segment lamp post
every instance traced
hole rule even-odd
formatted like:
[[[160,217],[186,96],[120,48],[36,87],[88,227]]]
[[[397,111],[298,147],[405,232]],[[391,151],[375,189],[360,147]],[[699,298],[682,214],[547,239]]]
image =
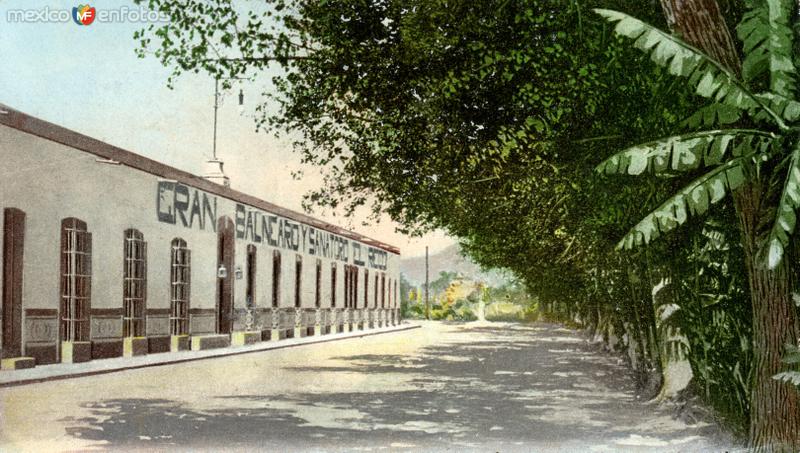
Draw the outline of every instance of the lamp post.
[[[430,320],[430,313],[429,290],[429,266],[428,245],[425,248],[425,316],[426,320]]]
[[[215,78],[214,109],[213,137],[212,154],[212,158],[207,161],[208,169],[204,178],[222,185],[226,187],[230,187],[230,179],[224,174],[223,167],[223,161],[217,157],[217,135],[218,113],[220,105],[220,98],[222,95],[219,89],[219,84],[220,80],[245,80],[246,78],[233,77],[229,78]],[[244,95],[241,87],[238,97],[240,107],[243,104]]]

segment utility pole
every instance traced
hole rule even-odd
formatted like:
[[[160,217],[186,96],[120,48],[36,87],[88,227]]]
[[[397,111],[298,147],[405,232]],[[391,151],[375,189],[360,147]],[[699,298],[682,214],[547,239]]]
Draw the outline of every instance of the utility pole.
[[[429,263],[428,250],[428,246],[426,246],[425,251],[425,318],[430,321],[430,313],[429,292]]]
[[[216,152],[217,132],[217,123],[219,103],[219,78],[215,78],[215,84],[214,107],[214,113],[213,136],[212,160],[217,160]]]

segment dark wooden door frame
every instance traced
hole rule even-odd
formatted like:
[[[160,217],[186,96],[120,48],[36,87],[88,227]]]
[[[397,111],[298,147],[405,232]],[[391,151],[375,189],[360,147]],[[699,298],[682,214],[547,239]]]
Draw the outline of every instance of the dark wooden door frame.
[[[218,219],[217,231],[218,237],[218,258],[217,269],[224,264],[228,274],[223,278],[217,278],[216,318],[217,333],[224,334],[230,333],[232,329],[233,317],[233,294],[234,265],[235,229],[233,221],[228,216],[224,216]]]
[[[15,208],[4,208],[3,213],[3,224],[4,228],[3,245],[3,278],[2,301],[2,358],[22,357],[22,285],[23,279],[25,212]]]

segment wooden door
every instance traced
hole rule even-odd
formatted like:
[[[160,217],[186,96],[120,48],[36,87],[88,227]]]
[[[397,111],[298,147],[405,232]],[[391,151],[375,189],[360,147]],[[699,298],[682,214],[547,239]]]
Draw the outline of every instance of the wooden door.
[[[235,228],[232,220],[228,217],[221,217],[218,221],[218,269],[223,265],[226,270],[226,276],[217,278],[217,332],[224,334],[230,333],[232,328],[233,306],[234,253]]]
[[[22,303],[23,255],[25,220],[25,213],[19,209],[11,208],[5,208],[3,214],[4,231],[3,244],[3,270],[2,313],[2,358],[22,357]]]

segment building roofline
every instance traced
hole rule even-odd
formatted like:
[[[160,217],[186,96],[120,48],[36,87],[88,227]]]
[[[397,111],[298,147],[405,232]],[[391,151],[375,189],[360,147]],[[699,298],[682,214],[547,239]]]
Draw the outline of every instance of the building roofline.
[[[183,184],[275,214],[354,240],[400,255],[399,248],[314,218],[305,214],[290,210],[250,195],[209,181],[201,177],[90,137],[24,113],[0,103],[0,124],[22,132],[48,140],[107,159],[115,161],[123,165],[166,179],[175,180]]]

